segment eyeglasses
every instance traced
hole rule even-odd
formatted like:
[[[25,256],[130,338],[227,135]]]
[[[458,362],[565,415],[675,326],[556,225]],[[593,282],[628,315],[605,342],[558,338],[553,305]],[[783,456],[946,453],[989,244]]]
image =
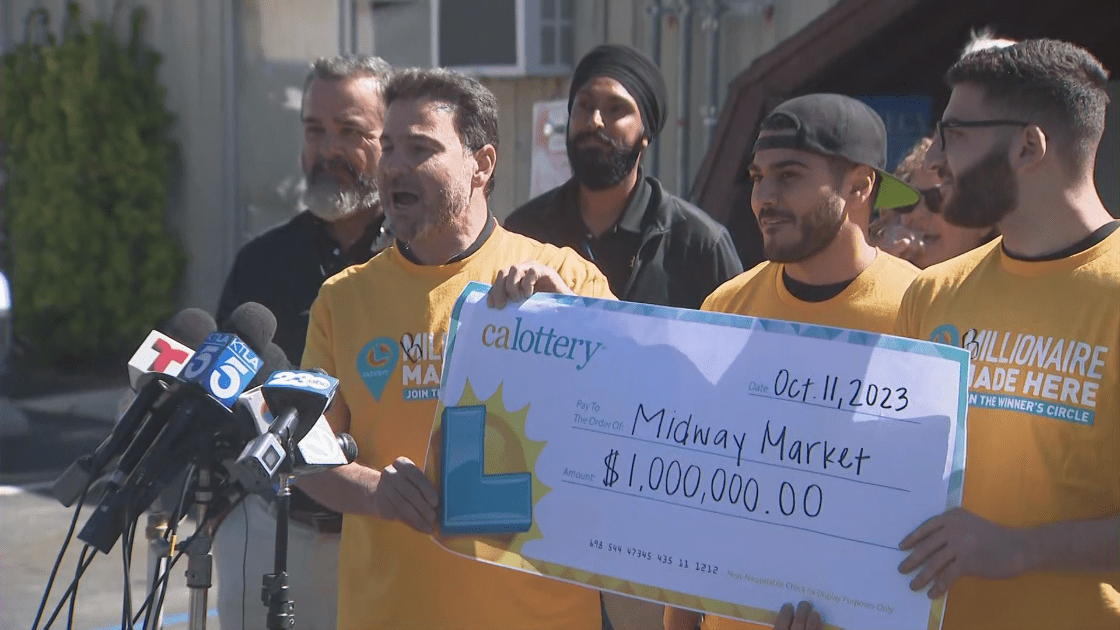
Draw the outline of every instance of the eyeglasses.
[[[945,130],[948,128],[976,128],[998,126],[1013,126],[1026,127],[1033,123],[1023,121],[1000,119],[995,119],[991,120],[964,121],[948,120],[939,120],[936,124],[936,129],[938,133],[940,144],[940,148],[943,152],[946,147]]]
[[[902,207],[897,209],[898,212],[905,213],[913,211],[922,202],[924,202],[927,210],[932,213],[936,214],[940,213],[943,201],[942,193],[939,186],[926,189],[914,189],[920,194],[920,202],[912,205]]]

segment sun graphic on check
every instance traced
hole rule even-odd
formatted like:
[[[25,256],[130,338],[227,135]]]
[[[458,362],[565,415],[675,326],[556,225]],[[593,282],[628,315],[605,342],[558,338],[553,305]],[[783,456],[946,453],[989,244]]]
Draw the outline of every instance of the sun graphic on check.
[[[371,367],[383,367],[392,358],[393,352],[393,348],[389,343],[383,342],[379,342],[374,345],[367,354],[367,361]]]
[[[529,411],[529,404],[517,410],[507,410],[502,396],[503,385],[499,385],[490,397],[484,400],[477,395],[468,379],[463,394],[454,406],[467,406],[484,405],[487,409],[485,422],[483,471],[485,475],[528,472],[533,473],[536,462],[546,443],[525,438],[525,426]],[[440,536],[440,544],[457,552],[489,561],[536,571],[537,567],[521,557],[520,552],[526,541],[543,538],[534,518],[531,528],[524,533]],[[437,466],[440,459],[440,420],[443,416],[444,405],[440,404],[436,414],[437,422],[430,439],[426,470],[429,479],[438,480]],[[532,503],[537,504],[551,489],[540,481],[537,475],[532,474]]]

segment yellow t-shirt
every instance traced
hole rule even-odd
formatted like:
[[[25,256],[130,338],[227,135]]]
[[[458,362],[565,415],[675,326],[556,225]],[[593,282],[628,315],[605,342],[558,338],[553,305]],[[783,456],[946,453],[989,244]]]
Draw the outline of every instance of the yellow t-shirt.
[[[879,250],[873,263],[836,297],[820,302],[805,302],[791,295],[782,279],[783,264],[765,262],[727,282],[710,295],[702,306],[702,310],[731,313],[756,317],[839,327],[878,333],[890,333],[893,327],[902,297],[919,270],[911,264]],[[725,630],[767,627],[708,614],[701,625],[703,630]],[[665,621],[671,621],[679,612],[667,608]]]
[[[346,425],[359,446],[358,463],[380,470],[401,455],[423,466],[436,410],[446,339],[453,305],[468,281],[492,283],[497,272],[520,262],[536,260],[555,269],[577,294],[612,298],[604,275],[570,249],[557,249],[497,227],[480,249],[463,260],[442,266],[422,266],[411,263],[394,246],[362,265],[351,267],[325,282],[313,306],[303,367],[320,367],[339,379],[339,392],[328,416],[336,430]],[[600,630],[602,624],[598,591],[461,557],[442,548],[429,537],[401,523],[364,516],[345,515],[340,549],[339,628],[346,630],[573,629]]]
[[[1027,527],[1060,521],[1095,519],[1118,514],[1120,504],[1120,230],[1085,251],[1056,261],[1026,262],[1004,255],[1000,240],[924,271],[915,281],[902,302],[897,331],[901,335],[963,347],[971,353],[966,467],[962,507],[1003,526]],[[944,630],[1009,628],[1085,629],[1120,627],[1120,617],[1108,611],[1101,593],[1101,582],[1120,586],[1120,574],[1037,573],[1010,580],[959,579],[949,590]]]
[[[703,302],[702,310],[846,328],[878,333],[891,333],[902,296],[919,270],[909,263],[879,250],[871,265],[861,273],[837,296],[821,302],[807,302],[792,296],[782,280],[783,264],[764,262],[721,285]]]

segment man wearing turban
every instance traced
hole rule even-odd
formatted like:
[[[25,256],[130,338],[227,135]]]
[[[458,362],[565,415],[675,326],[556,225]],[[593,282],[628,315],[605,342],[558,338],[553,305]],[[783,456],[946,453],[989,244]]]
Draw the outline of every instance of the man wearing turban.
[[[567,152],[573,175],[567,182],[519,207],[506,221],[505,227],[543,242],[570,247],[598,266],[607,278],[612,292],[623,300],[695,309],[717,287],[743,270],[728,230],[695,206],[665,190],[657,179],[643,175],[640,159],[666,123],[667,90],[661,72],[645,54],[627,46],[608,44],[596,47],[579,62],[572,79],[568,103]]]

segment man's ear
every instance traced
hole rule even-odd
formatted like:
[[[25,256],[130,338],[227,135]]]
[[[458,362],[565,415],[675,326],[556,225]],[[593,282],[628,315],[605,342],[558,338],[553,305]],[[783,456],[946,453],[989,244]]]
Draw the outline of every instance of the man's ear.
[[[861,203],[869,201],[873,192],[877,174],[870,166],[862,165],[858,165],[850,171],[845,179],[845,184],[846,190],[854,200]]]
[[[488,183],[492,176],[496,167],[496,162],[497,156],[495,146],[488,144],[473,153],[477,166],[476,171],[472,178],[472,187],[482,188]]]
[[[1012,165],[1013,170],[1025,170],[1035,167],[1046,157],[1049,147],[1048,139],[1044,130],[1037,125],[1031,124],[1022,130],[1013,144]]]

